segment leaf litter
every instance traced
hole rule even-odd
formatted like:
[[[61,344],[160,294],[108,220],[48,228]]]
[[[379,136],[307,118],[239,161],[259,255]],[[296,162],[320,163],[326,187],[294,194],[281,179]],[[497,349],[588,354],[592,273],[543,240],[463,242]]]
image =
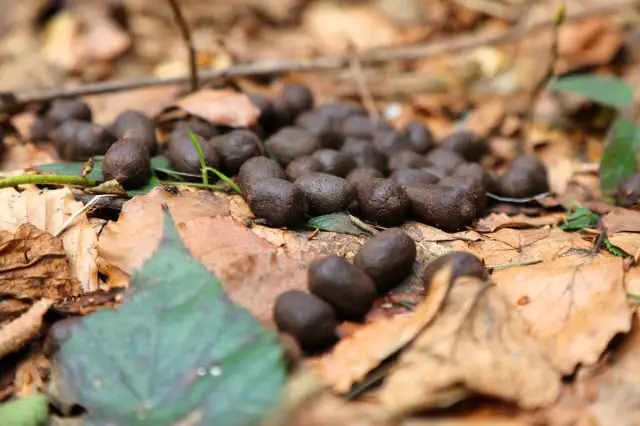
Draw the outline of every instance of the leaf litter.
[[[611,62],[623,47],[634,54],[634,36],[618,21],[599,14],[562,24],[556,70],[560,76],[547,83],[553,94],[542,93],[535,106],[535,123],[526,123],[522,99],[549,68],[552,29],[544,28],[515,45],[507,32],[500,47],[491,43],[452,56],[446,46],[490,39],[491,33],[550,19],[557,5],[521,5],[516,2],[493,2],[489,9],[466,2],[378,2],[348,5],[335,2],[271,2],[243,0],[231,7],[199,1],[189,2],[184,12],[192,26],[200,72],[263,58],[313,58],[319,55],[346,55],[349,61],[370,46],[393,56],[405,48],[435,52],[417,61],[402,61],[402,68],[363,60],[362,82],[355,84],[351,75],[291,73],[281,80],[307,82],[321,102],[362,96],[356,88],[367,87],[383,115],[400,126],[415,118],[428,122],[439,140],[466,118],[466,127],[491,139],[491,169],[498,172],[518,154],[520,139],[545,162],[553,195],[534,203],[497,207],[462,232],[448,233],[410,221],[402,226],[416,243],[418,254],[413,274],[394,292],[379,298],[363,324],[341,324],[341,339],[331,352],[298,361],[297,372],[311,366],[317,374],[305,392],[292,387],[293,405],[279,424],[389,424],[389,418],[402,425],[497,424],[636,424],[639,399],[634,387],[638,328],[637,310],[639,244],[634,210],[616,208],[601,201],[601,190],[608,194],[624,178],[635,170],[631,155],[638,131],[628,113],[600,107],[627,108],[636,81],[634,67]],[[118,222],[89,219],[84,213],[58,238],[52,237],[83,204],[72,199],[79,192],[31,186],[1,191],[0,240],[12,242],[6,259],[17,264],[21,255],[51,253],[20,269],[25,276],[7,275],[0,306],[0,331],[18,329],[10,354],[1,360],[19,366],[2,374],[1,397],[19,397],[43,390],[48,368],[40,348],[43,329],[59,316],[92,314],[70,341],[65,368],[76,375],[68,383],[88,410],[84,424],[142,422],[132,417],[147,409],[134,398],[123,401],[105,390],[123,383],[96,359],[119,348],[117,365],[136,385],[142,365],[153,358],[143,354],[150,327],[132,313],[132,305],[164,322],[143,301],[179,268],[174,259],[160,263],[154,255],[168,247],[163,228],[165,203],[192,258],[184,264],[199,269],[203,280],[220,280],[214,305],[237,312],[230,302],[246,308],[262,325],[272,329],[272,302],[286,289],[306,290],[306,268],[318,255],[337,254],[351,259],[367,237],[368,224],[355,224],[346,214],[314,219],[324,230],[309,240],[310,232],[269,228],[256,224],[242,197],[183,189],[159,188],[155,182],[125,204]],[[171,77],[186,71],[185,52],[166,8],[149,9],[145,1],[129,1],[124,21],[115,5],[72,5],[49,15],[27,2],[11,2],[17,11],[0,20],[3,57],[11,58],[1,72],[4,91],[140,75]],[[176,98],[178,87],[166,86],[89,98],[97,123],[105,124],[126,107],[150,112],[162,126],[190,115],[232,127],[254,126],[259,112],[238,88],[260,88],[258,78],[222,78],[228,90],[217,84]],[[468,250],[481,258],[492,275],[488,282],[465,278],[424,289],[421,274],[430,261],[453,250]],[[0,167],[8,177],[20,169],[57,160],[49,145],[3,137],[6,147]],[[166,296],[167,305],[177,306],[188,298],[192,280],[176,280]],[[186,334],[195,336],[181,346],[204,345],[216,336],[209,323]],[[209,412],[200,405],[182,410],[177,424],[199,424]],[[598,6],[597,1],[566,1],[569,15]],[[155,373],[155,383],[170,383],[176,376],[177,364]],[[88,333],[98,330],[111,338],[95,342],[103,353],[90,348]],[[255,369],[273,365],[249,351]],[[176,328],[164,343],[180,339],[187,328]],[[244,334],[234,330],[221,334],[231,342]],[[30,110],[20,114],[25,124],[39,113]],[[210,395],[232,394],[233,386],[216,389]],[[194,382],[177,381],[190,396]],[[103,402],[113,399],[115,410],[103,410]],[[193,369],[188,356],[175,363]],[[13,404],[0,406],[25,417]],[[151,264],[158,273],[139,276]],[[203,320],[185,314],[183,324]],[[97,375],[82,377],[81,366]],[[59,363],[54,372],[58,385],[61,371]],[[589,210],[574,209],[573,199]],[[236,318],[223,318],[222,324],[235,323]],[[164,352],[177,354],[179,344]],[[23,22],[38,22],[35,30]],[[608,77],[613,71],[626,79]],[[216,35],[224,26],[224,40]]]

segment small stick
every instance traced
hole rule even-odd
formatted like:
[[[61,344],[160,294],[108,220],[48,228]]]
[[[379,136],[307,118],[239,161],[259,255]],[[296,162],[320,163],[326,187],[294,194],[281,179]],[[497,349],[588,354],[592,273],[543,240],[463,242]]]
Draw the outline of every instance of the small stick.
[[[307,238],[308,241],[310,241],[316,237],[320,232],[320,229],[318,228],[316,228]]]
[[[190,75],[189,74],[190,82],[190,91],[193,92],[197,91],[199,82],[198,80],[197,65],[196,52],[189,27],[179,6],[177,0],[167,0],[172,9],[175,20],[180,29],[182,37],[188,50]]]
[[[563,2],[556,13],[553,25],[552,42],[550,50],[551,56],[545,74],[531,91],[530,99],[525,129],[522,133],[522,138],[518,148],[520,155],[524,152],[525,143],[532,138],[534,123],[534,115],[536,103],[540,98],[544,90],[554,77],[556,65],[559,55],[558,48],[560,27],[566,19],[566,9]]]
[[[533,260],[517,263],[498,264],[494,265],[487,265],[486,264],[485,269],[489,270],[498,269],[502,269],[512,267],[526,266],[540,263],[543,261],[540,259],[535,259]]]

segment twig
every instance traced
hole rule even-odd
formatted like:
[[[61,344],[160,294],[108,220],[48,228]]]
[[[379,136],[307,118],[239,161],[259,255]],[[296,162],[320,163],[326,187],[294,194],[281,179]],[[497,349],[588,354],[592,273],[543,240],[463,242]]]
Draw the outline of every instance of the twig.
[[[355,81],[361,100],[370,117],[379,120],[380,115],[375,104],[375,101],[368,87],[363,73],[362,66],[357,50],[354,44],[350,42],[350,49],[352,53],[351,57],[349,60],[349,66],[353,80]]]
[[[1,179],[0,180],[0,188],[14,187],[25,184],[48,185],[68,185],[75,186],[92,187],[97,185],[98,181],[78,176],[71,176],[51,174],[36,174],[32,175],[22,175]]]
[[[518,145],[519,153],[523,153],[526,141],[532,138],[534,123],[534,119],[535,107],[545,89],[554,76],[559,54],[558,49],[560,27],[566,19],[566,9],[564,3],[562,3],[555,16],[553,24],[552,41],[550,49],[551,56],[544,75],[537,83],[534,87],[531,92],[525,129],[522,133],[521,143]]]
[[[189,64],[190,74],[189,78],[190,84],[190,91],[193,92],[197,91],[199,82],[198,78],[197,65],[196,52],[189,27],[176,0],[167,0],[172,9],[175,20],[180,29],[182,37],[187,48],[189,57]]]
[[[512,42],[553,25],[556,20],[549,20],[526,26],[517,26],[510,30],[499,34],[478,34],[474,33],[427,44],[418,44],[410,46],[393,46],[372,50],[361,55],[360,60],[364,64],[401,60],[411,60],[459,52],[481,46],[496,45]],[[69,87],[50,87],[12,93],[2,93],[0,97],[0,112],[12,111],[18,106],[36,102],[45,102],[53,99],[105,94],[114,92],[166,85],[183,84],[189,81],[190,76],[164,78],[144,77],[133,79],[113,81]],[[310,60],[296,59],[273,61],[262,61],[232,66],[224,69],[202,70],[197,77],[199,81],[236,76],[256,76],[278,74],[288,72],[303,72],[341,69],[349,64],[349,58],[342,56],[322,57]],[[638,5],[638,0],[621,0],[567,15],[567,20],[577,20],[600,14],[620,12],[621,8]]]

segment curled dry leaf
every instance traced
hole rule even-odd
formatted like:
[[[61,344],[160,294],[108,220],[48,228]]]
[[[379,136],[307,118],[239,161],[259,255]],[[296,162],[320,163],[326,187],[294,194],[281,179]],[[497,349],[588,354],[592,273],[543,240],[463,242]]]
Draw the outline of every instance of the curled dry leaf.
[[[21,224],[29,223],[38,228],[51,234],[57,233],[68,218],[84,207],[82,202],[75,201],[72,192],[68,188],[43,191],[30,189],[20,192],[10,188],[0,190],[0,203],[3,207],[0,211],[0,231],[15,232]],[[83,212],[62,234],[61,238],[65,253],[69,263],[71,274],[70,278],[74,278],[78,280],[83,291],[87,292],[98,290],[98,271],[95,259],[95,251],[97,243],[97,235]]]
[[[438,315],[419,335],[408,350],[400,356],[398,365],[390,374],[380,392],[380,399],[388,414],[394,416],[427,408],[448,406],[471,394],[477,393],[513,402],[524,408],[540,407],[553,403],[559,395],[561,384],[561,374],[552,366],[538,342],[528,332],[526,324],[516,309],[508,303],[493,284],[474,277],[462,277],[456,280]]]
[[[450,289],[451,283],[451,268],[442,268],[434,278],[431,284],[427,299],[413,313],[411,317],[401,317],[383,318],[358,329],[350,336],[342,339],[331,352],[315,359],[310,360],[311,365],[332,388],[335,392],[344,393],[350,390],[353,384],[361,380],[384,360],[408,344],[426,326],[432,321],[437,314]]]
[[[594,256],[568,253],[564,256],[535,265],[498,271],[493,276],[499,290],[520,313],[529,326],[531,333],[548,353],[554,365],[565,374],[570,374],[578,364],[588,365],[595,364],[615,334],[630,331],[632,310],[628,304],[624,284],[624,273],[621,259],[607,255]],[[516,302],[525,296],[530,303],[520,305]]]
[[[621,232],[640,232],[640,212],[628,209],[616,208],[602,217],[603,226],[606,227],[609,235]]]
[[[519,229],[534,228],[538,228],[547,225],[558,225],[562,220],[562,215],[556,214],[552,214],[536,217],[530,217],[523,214],[519,214],[514,216],[510,216],[504,213],[492,213],[487,216],[480,219],[474,224],[474,229],[479,232],[494,232],[503,228],[515,228]]]
[[[221,125],[233,127],[250,127],[255,125],[260,114],[259,110],[250,100],[245,94],[239,93],[230,89],[222,89],[218,90],[210,89],[202,89],[178,100],[175,105],[190,114],[201,118],[207,121]]]
[[[637,425],[640,421],[640,395],[637,384],[640,380],[640,318],[635,314],[631,331],[621,346],[617,348],[608,361],[579,371],[575,381],[566,387],[560,399],[556,405],[535,415],[536,424],[612,425],[623,426],[630,426]]]
[[[47,299],[42,299],[37,302],[24,314],[15,320],[4,325],[0,329],[0,359],[8,354],[17,350],[22,347],[38,334],[42,325],[43,316],[48,310],[53,302]]]
[[[0,296],[8,296],[19,299],[37,299],[44,298],[59,300],[80,294],[80,288],[77,282],[71,276],[62,241],[30,224],[24,224],[19,226],[14,234],[0,230]]]

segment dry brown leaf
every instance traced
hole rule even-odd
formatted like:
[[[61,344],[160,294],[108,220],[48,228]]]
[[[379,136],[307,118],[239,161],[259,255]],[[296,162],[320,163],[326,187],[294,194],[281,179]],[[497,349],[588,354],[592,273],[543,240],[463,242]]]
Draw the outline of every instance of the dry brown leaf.
[[[619,232],[613,235],[608,236],[609,241],[615,246],[623,250],[628,254],[632,256],[636,256],[636,254],[640,252],[640,235],[637,233],[623,232]]]
[[[517,264],[532,261],[544,261],[553,259],[571,249],[591,250],[592,246],[589,242],[582,240],[579,234],[573,233],[568,233],[556,228],[549,229],[545,227],[540,229],[526,229],[522,230],[505,228],[489,234],[485,234],[482,241],[467,243],[467,249],[485,260],[486,265]]]
[[[124,204],[118,222],[109,222],[101,234],[97,248],[99,269],[107,278],[107,282],[110,287],[126,287],[129,281],[129,277],[133,270],[140,268],[150,257],[157,246],[162,234],[162,204],[166,203],[179,230],[185,221],[193,220],[203,217],[211,217],[228,214],[228,204],[222,196],[208,192],[182,191],[176,196],[160,187],[153,190],[145,196],[139,196]]]
[[[260,111],[250,100],[247,95],[235,91],[230,89],[222,89],[218,90],[210,89],[202,89],[178,100],[175,105],[192,115],[196,116],[213,123],[234,127],[250,127],[256,124]]]
[[[0,163],[0,171],[13,172],[14,175],[22,174],[24,169],[30,168],[39,165],[56,162],[56,155],[52,150],[50,145],[41,146],[37,146],[31,143],[19,144],[21,143],[5,144],[5,148]]]
[[[310,360],[312,366],[335,392],[344,393],[351,389],[352,385],[363,379],[367,374],[387,358],[405,346],[426,326],[432,321],[438,312],[450,289],[451,270],[443,267],[434,278],[431,284],[427,298],[420,306],[416,308],[411,317],[402,317],[384,318],[357,329],[351,336],[341,339],[331,352],[315,359]]]
[[[101,270],[108,278],[109,285],[122,286],[128,285],[129,275],[149,258],[157,246],[162,232],[162,205],[166,203],[187,246],[195,257],[219,278],[232,301],[247,309],[260,320],[267,324],[272,324],[272,310],[276,297],[286,290],[306,288],[306,270],[309,262],[291,254],[284,248],[260,237],[240,222],[229,217],[229,202],[224,196],[201,191],[173,195],[159,187],[146,196],[136,197],[124,205],[119,221],[108,224],[101,236],[98,248]],[[272,231],[286,234],[281,229]]]
[[[632,311],[628,304],[624,284],[622,260],[612,256],[568,253],[564,256],[535,265],[497,271],[492,275],[500,291],[513,306],[517,306],[524,319],[529,325],[531,333],[548,353],[554,364],[565,374],[570,374],[578,364],[590,365],[596,362],[614,335],[629,331]]]
[[[466,122],[466,128],[469,130],[482,137],[488,137],[501,123],[505,115],[505,110],[504,101],[500,99],[497,100],[486,102],[474,110],[470,117]]]
[[[631,331],[622,344],[609,359],[598,365],[584,369],[578,372],[576,380],[565,388],[557,405],[543,411],[536,416],[537,424],[582,425],[599,425],[634,426],[640,424],[640,390],[637,385],[640,380],[640,318],[635,314]]]
[[[480,219],[474,224],[474,230],[481,232],[494,232],[503,228],[517,228],[521,229],[526,228],[536,228],[548,225],[556,225],[562,222],[563,214],[552,214],[536,217],[531,217],[521,214],[510,216],[504,213],[492,213]]]
[[[400,356],[398,365],[390,374],[379,393],[382,403],[390,415],[394,416],[423,409],[447,406],[468,395],[477,393],[513,402],[524,408],[531,408],[545,406],[554,402],[560,392],[561,374],[553,368],[539,342],[528,333],[526,324],[516,309],[506,301],[493,284],[473,277],[463,277],[456,280],[439,314],[419,335],[408,350]]]
[[[41,48],[41,52],[45,59],[63,70],[74,71],[80,70],[83,58],[86,54],[86,49],[88,46],[81,42],[81,23],[75,15],[67,11],[63,11],[53,18],[47,25],[45,35],[44,42]]]
[[[63,246],[60,240],[30,224],[23,224],[18,227],[15,234],[5,231],[0,231],[0,296],[7,296],[20,299],[36,299],[45,298],[55,300],[59,300],[80,294],[80,288],[77,282],[71,276]]]
[[[43,191],[30,189],[20,192],[10,188],[0,190],[0,203],[3,207],[0,211],[0,231],[15,232],[21,224],[28,223],[51,234],[57,233],[69,218],[83,207],[82,202],[75,201],[72,192],[67,188]],[[85,214],[81,214],[64,232],[61,237],[73,277],[79,281],[83,291],[88,292],[98,290],[98,270],[95,259],[95,251],[97,243],[97,236]]]
[[[0,327],[0,359],[8,354],[17,350],[22,347],[38,334],[41,328],[44,314],[48,311],[53,302],[47,299],[42,299],[37,302],[24,314],[15,320]]]
[[[640,212],[628,209],[616,208],[602,217],[603,225],[606,228],[609,235],[621,232],[640,232]]]

